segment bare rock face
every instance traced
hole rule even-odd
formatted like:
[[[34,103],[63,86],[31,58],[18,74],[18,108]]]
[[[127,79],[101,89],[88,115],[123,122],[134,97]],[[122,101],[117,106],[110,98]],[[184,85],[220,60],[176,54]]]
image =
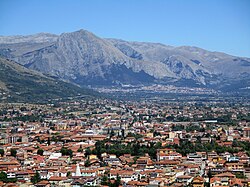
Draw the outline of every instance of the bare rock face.
[[[108,85],[120,83],[137,84],[159,83],[166,84],[186,80],[195,82],[197,85],[206,86],[223,87],[223,85],[229,85],[233,82],[244,80],[244,86],[249,86],[250,63],[250,59],[232,56],[223,53],[206,51],[206,50],[195,47],[186,46],[178,47],[169,46],[157,43],[135,42],[113,39],[104,39],[96,36],[92,33],[85,30],[80,30],[75,32],[58,35],[47,34],[43,33],[29,36],[16,36],[0,37],[0,55],[13,60],[26,67],[32,69],[83,85],[109,84]]]

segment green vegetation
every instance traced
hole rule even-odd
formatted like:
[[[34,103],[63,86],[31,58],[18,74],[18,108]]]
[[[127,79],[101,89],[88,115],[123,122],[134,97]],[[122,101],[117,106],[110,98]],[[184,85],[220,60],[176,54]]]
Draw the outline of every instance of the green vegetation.
[[[89,157],[87,156],[91,155],[92,152],[89,147],[85,149],[85,157]]]
[[[247,178],[243,173],[239,172],[237,173],[236,174],[236,178],[244,179],[248,179]]]
[[[103,185],[111,187],[119,187],[121,183],[121,179],[119,175],[117,173],[116,179],[112,179],[110,180],[105,174],[101,179],[101,185]]]
[[[16,149],[11,148],[10,153],[11,151],[11,156],[16,157],[17,151]]]
[[[186,156],[187,154],[197,152],[209,152],[214,151],[218,153],[230,152],[231,153],[237,153],[239,150],[235,148],[223,146],[219,146],[215,141],[211,141],[210,143],[205,143],[195,142],[195,144],[191,143],[190,141],[182,140],[179,145],[174,144],[176,145],[166,146],[170,148],[175,148],[177,152],[178,152],[181,154]]]
[[[34,184],[35,184],[41,181],[41,177],[39,173],[36,171],[35,175],[31,178],[31,182]]]
[[[29,70],[20,65],[19,65],[14,62],[0,58],[0,81],[5,84],[6,88],[7,88],[10,95],[7,99],[7,101],[12,102],[44,102],[50,99],[73,97],[80,95],[89,95],[87,96],[95,95],[99,95],[93,91],[86,88],[81,88],[75,85],[68,83],[62,81],[51,77],[47,77],[41,74],[31,70]]]
[[[70,156],[72,159],[73,155],[73,151],[70,149],[63,147],[62,147],[60,151],[64,157],[64,155],[66,155]]]
[[[90,166],[90,162],[88,158],[87,160],[86,160],[84,165],[86,166],[84,167],[89,167]]]
[[[25,115],[12,118],[13,122],[14,120],[16,121],[20,121],[27,122],[25,121],[34,122],[39,121],[40,117],[37,115],[31,114],[33,115]]]
[[[191,124],[192,125],[187,125],[186,127],[183,125],[173,125],[172,128],[173,131],[179,131],[186,130],[186,132],[191,132],[196,131],[201,132],[205,132],[205,129],[199,125]]]
[[[77,151],[78,152],[83,152],[83,149],[81,144],[79,148]]]
[[[245,150],[249,157],[250,155],[250,142],[244,141],[238,141],[234,140],[233,143],[232,147],[240,147],[244,150]]]
[[[1,173],[0,171],[0,181],[3,181],[5,183],[14,183],[18,180],[16,178],[8,179],[7,177],[7,173],[6,173],[2,171]]]
[[[205,129],[199,125],[189,125],[186,127],[186,131],[189,132],[197,131],[200,132],[205,132]]]
[[[101,185],[108,185],[108,178],[105,174],[101,179]]]
[[[156,155],[157,149],[161,148],[161,144],[160,142],[156,143],[151,143],[148,145],[142,145],[139,143],[138,142],[134,143],[130,143],[126,145],[125,144],[121,144],[121,142],[117,141],[112,142],[112,145],[106,144],[107,140],[103,140],[105,141],[97,141],[95,145],[95,150],[94,148],[91,152],[91,154],[95,154],[100,158],[101,158],[101,154],[105,152],[109,154],[114,154],[118,157],[124,154],[130,154],[133,156],[143,156],[147,153],[148,153],[150,157],[155,159],[156,157]]]
[[[144,136],[140,134],[136,134],[129,132],[127,136],[129,137],[133,137],[137,140],[143,137]]]
[[[37,154],[43,156],[43,154],[44,150],[40,148],[39,148],[37,152]]]
[[[4,150],[2,149],[0,149],[0,154],[3,158],[4,152]]]
[[[69,170],[67,173],[67,177],[68,177],[72,174],[71,173]]]

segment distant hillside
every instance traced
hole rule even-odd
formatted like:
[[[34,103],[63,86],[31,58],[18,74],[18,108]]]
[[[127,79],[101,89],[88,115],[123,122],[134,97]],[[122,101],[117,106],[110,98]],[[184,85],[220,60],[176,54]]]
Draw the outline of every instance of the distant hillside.
[[[72,84],[46,76],[41,73],[28,69],[12,61],[0,57],[0,101],[17,102],[43,102],[52,99],[60,98],[71,97],[82,95],[91,96],[97,95],[97,93],[91,90],[82,88]]]

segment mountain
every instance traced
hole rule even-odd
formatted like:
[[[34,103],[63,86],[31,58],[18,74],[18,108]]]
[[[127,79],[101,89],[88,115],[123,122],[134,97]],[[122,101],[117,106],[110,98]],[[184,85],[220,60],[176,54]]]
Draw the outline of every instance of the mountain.
[[[81,88],[75,85],[50,77],[46,76],[41,73],[28,69],[8,59],[0,58],[0,99],[3,101],[7,101],[16,102],[14,101],[23,102],[32,102],[34,101],[39,102],[43,102],[49,99],[53,99],[78,96],[79,95],[91,96],[95,95],[95,92],[91,90]]]
[[[16,36],[0,37],[0,55],[13,60],[21,64],[30,69],[36,70],[46,74],[53,75],[80,85],[106,85],[129,84],[149,84],[153,83],[208,87],[224,90],[239,90],[250,86],[250,58],[237,57],[218,52],[211,52],[200,48],[187,46],[175,47],[157,43],[137,42],[131,42],[115,39],[107,39],[101,38],[85,30],[79,30],[79,31],[57,35],[43,33],[27,36]]]
[[[212,52],[196,47],[185,46],[177,47],[168,46],[161,44],[156,43],[134,42],[129,42],[121,40],[113,39],[108,39],[112,44],[120,49],[123,53],[128,55],[133,58],[139,58],[143,60],[154,62],[157,61],[165,64],[170,71],[174,73],[178,80],[184,79],[188,80],[193,80],[204,85],[217,85],[224,86],[220,83],[226,82],[230,82],[244,79],[250,76],[250,59],[232,56],[224,53],[216,52]],[[132,55],[128,52],[134,50]],[[137,57],[134,57],[133,54],[137,54]]]

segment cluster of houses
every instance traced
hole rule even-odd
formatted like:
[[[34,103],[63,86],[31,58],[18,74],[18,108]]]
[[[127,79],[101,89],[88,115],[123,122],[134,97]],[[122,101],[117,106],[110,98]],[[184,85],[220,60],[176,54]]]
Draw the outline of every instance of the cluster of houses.
[[[58,186],[62,187],[107,186],[153,187],[164,186],[191,186],[195,187],[216,186],[239,187],[250,186],[250,153],[249,148],[238,147],[239,152],[216,152],[216,150],[197,152],[191,152],[185,155],[180,153],[174,146],[168,148],[168,145],[180,145],[181,141],[186,140],[195,145],[198,139],[201,143],[207,144],[214,141],[220,146],[233,148],[234,142],[250,142],[250,125],[248,121],[241,118],[249,114],[249,108],[245,106],[237,107],[228,105],[217,107],[217,103],[198,106],[193,103],[137,102],[122,102],[106,100],[96,100],[94,101],[70,102],[53,105],[12,105],[1,109],[0,124],[0,186],[10,187],[21,186],[28,186],[47,187]],[[132,144],[140,144],[161,143],[161,148],[157,149],[155,158],[147,154],[141,155],[125,154],[119,155],[103,152],[99,155],[93,151],[97,142],[105,140],[105,146],[118,141],[125,145]],[[221,123],[214,119],[228,115],[234,123],[230,124]],[[203,119],[208,115],[212,120],[202,120],[194,121],[194,119]],[[38,180],[34,182],[34,178],[38,175]]]

